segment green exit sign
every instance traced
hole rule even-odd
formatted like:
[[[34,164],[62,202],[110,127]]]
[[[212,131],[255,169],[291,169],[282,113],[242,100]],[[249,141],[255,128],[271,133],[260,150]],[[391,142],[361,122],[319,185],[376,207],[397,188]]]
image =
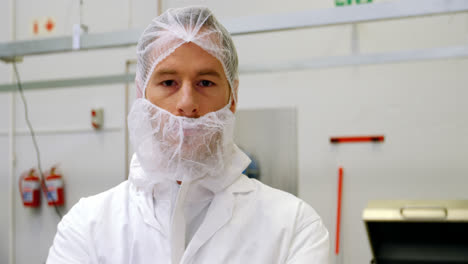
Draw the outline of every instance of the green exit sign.
[[[343,6],[357,4],[363,4],[372,3],[373,0],[335,0],[335,6]]]

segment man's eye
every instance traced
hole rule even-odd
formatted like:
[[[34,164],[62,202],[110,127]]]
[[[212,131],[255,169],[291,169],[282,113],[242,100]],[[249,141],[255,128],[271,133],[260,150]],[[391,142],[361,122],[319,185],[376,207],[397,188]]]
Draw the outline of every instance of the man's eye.
[[[162,82],[161,81],[161,85],[168,87],[174,86],[175,85],[175,81],[173,80],[166,80]]]
[[[203,80],[199,82],[199,85],[203,87],[209,87],[213,85],[214,85],[214,83],[210,81],[206,80]]]

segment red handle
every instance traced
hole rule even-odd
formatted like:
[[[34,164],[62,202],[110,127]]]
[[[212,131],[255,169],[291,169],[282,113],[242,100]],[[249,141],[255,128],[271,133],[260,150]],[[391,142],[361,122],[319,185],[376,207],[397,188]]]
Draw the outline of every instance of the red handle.
[[[339,254],[340,236],[340,231],[341,213],[342,193],[343,173],[343,168],[341,167],[339,167],[338,186],[338,193],[337,208],[336,237],[336,241],[335,254],[337,255]]]
[[[331,137],[330,140],[331,143],[347,143],[366,142],[383,142],[384,140],[384,136],[382,135],[379,135],[375,136],[362,136],[342,137]]]

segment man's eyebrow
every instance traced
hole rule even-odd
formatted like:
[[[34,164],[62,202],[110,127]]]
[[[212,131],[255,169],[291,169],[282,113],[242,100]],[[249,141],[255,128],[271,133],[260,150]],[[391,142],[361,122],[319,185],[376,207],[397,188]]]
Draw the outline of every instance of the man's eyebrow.
[[[214,70],[206,69],[208,70],[202,70],[198,71],[197,75],[210,75],[216,77],[221,78],[221,77],[220,73]]]
[[[168,74],[174,74],[178,73],[176,71],[172,69],[163,68],[158,70],[154,73],[161,75]]]
[[[199,76],[204,75],[210,75],[216,77],[221,78],[221,74],[217,71],[210,69],[205,69],[197,72],[198,77]],[[172,69],[166,68],[161,68],[155,72],[155,74],[160,75],[166,75],[177,74],[177,71]]]

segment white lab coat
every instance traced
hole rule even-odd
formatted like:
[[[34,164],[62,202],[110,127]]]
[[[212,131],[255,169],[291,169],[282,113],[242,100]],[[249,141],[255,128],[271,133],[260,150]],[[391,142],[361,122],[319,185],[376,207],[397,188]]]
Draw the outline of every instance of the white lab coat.
[[[317,213],[305,202],[290,194],[267,186],[256,180],[250,179],[240,174],[235,181],[226,188],[214,194],[202,222],[186,247],[177,249],[180,253],[180,263],[188,264],[249,263],[261,264],[286,263],[329,264],[329,234]],[[167,226],[157,217],[153,205],[153,198],[151,194],[140,192],[133,185],[131,181],[126,181],[103,193],[80,200],[61,221],[47,260],[47,264],[100,263],[116,264],[131,263],[161,263],[168,264],[172,262],[170,237]]]

